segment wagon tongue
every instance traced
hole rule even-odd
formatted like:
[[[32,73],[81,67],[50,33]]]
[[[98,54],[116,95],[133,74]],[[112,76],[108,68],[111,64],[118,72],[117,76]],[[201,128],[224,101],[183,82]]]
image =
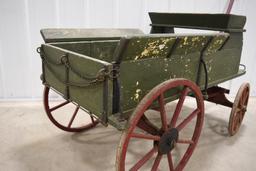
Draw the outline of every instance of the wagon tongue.
[[[178,135],[179,137],[178,130],[175,128],[173,128],[169,130],[164,133],[161,138],[158,145],[158,150],[160,154],[166,154],[172,150],[175,146],[177,141],[178,141]]]

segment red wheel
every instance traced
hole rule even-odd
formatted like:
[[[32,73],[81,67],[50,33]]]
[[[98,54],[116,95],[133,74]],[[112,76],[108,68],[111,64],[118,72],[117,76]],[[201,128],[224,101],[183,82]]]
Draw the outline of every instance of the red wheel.
[[[76,125],[74,122],[76,117],[77,118],[78,116],[78,112],[81,106],[75,105],[75,109],[71,116],[65,115],[64,116],[61,110],[61,108],[62,108],[70,103],[70,101],[65,101],[62,103],[53,107],[50,107],[49,102],[49,94],[50,88],[46,86],[45,85],[44,92],[44,107],[47,114],[47,115],[54,125],[61,129],[65,131],[72,132],[79,132],[87,130],[96,126],[99,122],[96,120],[91,116],[91,123],[85,124],[87,123],[83,123],[81,126],[81,123],[77,123]],[[54,115],[58,115],[57,114],[62,114],[58,118]],[[68,120],[68,122],[66,122],[65,118],[69,119]]]
[[[127,129],[123,132],[117,152],[116,166],[118,171],[132,170],[133,171],[140,169],[151,170],[156,170],[161,167],[168,167],[161,170],[179,171],[183,169],[194,151],[200,135],[203,123],[204,115],[204,103],[201,91],[197,85],[190,81],[185,79],[173,79],[160,84],[150,91],[141,101],[131,116],[127,125]],[[168,112],[168,106],[165,101],[168,93],[177,91],[178,102],[174,108],[173,112]],[[184,101],[189,98],[195,102],[193,108],[187,108],[184,112],[183,107]],[[150,109],[157,104],[159,112],[153,111]],[[185,111],[189,113],[185,117],[184,114]],[[194,98],[188,96],[192,94]],[[154,113],[155,117],[150,117]],[[166,161],[161,159],[166,158]],[[138,153],[134,151],[139,150]],[[156,156],[154,160],[152,159]]]
[[[228,129],[229,133],[231,136],[235,135],[238,131],[240,127],[246,111],[247,109],[248,102],[250,89],[249,83],[245,83],[241,85],[236,96],[231,112],[230,116]]]

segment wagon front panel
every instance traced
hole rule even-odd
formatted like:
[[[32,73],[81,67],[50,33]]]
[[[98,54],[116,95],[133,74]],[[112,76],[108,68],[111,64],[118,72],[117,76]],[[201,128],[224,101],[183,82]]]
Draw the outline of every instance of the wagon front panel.
[[[239,71],[242,50],[243,40],[243,33],[241,32],[231,32],[233,33],[225,34],[221,34],[211,38],[211,40],[208,46],[203,53],[202,59],[205,61],[207,71],[208,79],[208,87],[210,87],[226,81],[238,76],[244,73],[244,71],[243,70]],[[200,85],[204,85],[206,80],[205,73],[206,73],[203,68],[201,68],[200,75],[199,83]]]

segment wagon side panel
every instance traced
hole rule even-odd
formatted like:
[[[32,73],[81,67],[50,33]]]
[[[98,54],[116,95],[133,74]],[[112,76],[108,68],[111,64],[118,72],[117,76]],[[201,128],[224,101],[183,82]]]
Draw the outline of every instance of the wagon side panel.
[[[195,82],[197,78],[198,69],[200,61],[200,51],[203,47],[202,44],[206,43],[209,37],[205,36],[181,36],[177,37],[175,36],[147,37],[144,36],[140,37],[135,37],[131,38],[123,55],[120,68],[121,96],[121,105],[124,111],[134,108],[137,104],[153,87],[166,80],[173,78],[186,78]],[[166,94],[166,98],[171,100],[176,98],[175,96],[180,89],[176,89]]]

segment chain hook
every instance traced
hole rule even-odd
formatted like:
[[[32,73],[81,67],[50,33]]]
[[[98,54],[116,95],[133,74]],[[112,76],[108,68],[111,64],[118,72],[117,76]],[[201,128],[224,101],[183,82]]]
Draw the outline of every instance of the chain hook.
[[[41,47],[38,47],[36,50],[37,53],[41,54]]]
[[[68,55],[69,54],[65,54],[63,55],[62,55],[60,59],[60,63],[63,64],[68,68],[69,68]]]

